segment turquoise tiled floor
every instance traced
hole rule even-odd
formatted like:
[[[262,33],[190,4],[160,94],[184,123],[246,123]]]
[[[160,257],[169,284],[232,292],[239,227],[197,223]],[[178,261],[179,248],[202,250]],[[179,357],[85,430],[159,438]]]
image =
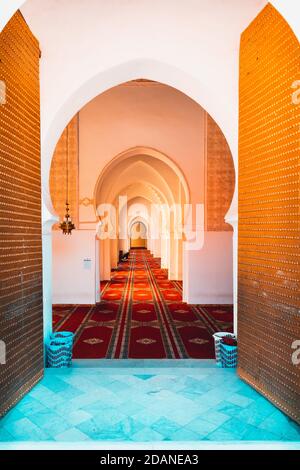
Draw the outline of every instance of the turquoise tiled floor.
[[[44,379],[12,410],[0,422],[0,441],[4,443],[20,441],[86,442],[90,441],[165,442],[197,442],[201,441],[212,442],[263,441],[300,442],[300,427],[238,378],[234,371],[215,368],[210,362],[181,362],[181,367],[173,367],[175,362],[166,362],[164,367],[158,367],[163,363],[155,360],[146,367],[142,362],[126,362],[121,368],[116,361],[112,367],[100,367],[96,368],[80,367],[64,370],[46,370]]]

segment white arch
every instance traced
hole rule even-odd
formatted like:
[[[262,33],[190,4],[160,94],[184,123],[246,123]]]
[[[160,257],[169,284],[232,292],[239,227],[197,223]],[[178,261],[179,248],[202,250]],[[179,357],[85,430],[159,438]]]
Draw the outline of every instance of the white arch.
[[[42,180],[44,203],[51,214],[53,211],[49,189],[49,178],[51,163],[55,147],[64,129],[68,123],[77,112],[93,98],[109,89],[122,83],[142,77],[157,81],[175,88],[182,92],[199,104],[210,114],[222,130],[230,148],[233,157],[234,165],[236,165],[237,157],[237,135],[233,135],[231,131],[232,116],[225,119],[221,118],[220,108],[225,107],[229,112],[228,107],[223,98],[214,94],[207,88],[205,84],[200,82],[182,70],[171,65],[153,60],[145,59],[141,59],[122,64],[100,73],[86,82],[78,89],[67,98],[52,121],[47,132],[42,133]],[[154,153],[156,149],[151,149]]]
[[[293,0],[270,0],[269,2],[278,10],[288,23],[294,32],[300,42],[300,28],[299,5]],[[26,2],[26,0],[0,0],[0,9],[1,13],[0,24],[0,32],[4,28],[7,23],[17,10],[21,8]]]
[[[94,199],[96,202],[97,195],[97,191],[101,184],[104,179],[116,166],[125,160],[131,157],[144,156],[148,157],[152,157],[166,164],[174,173],[178,178],[183,188],[185,196],[185,203],[189,204],[190,200],[190,189],[184,174],[176,163],[172,159],[172,158],[161,151],[150,147],[141,146],[137,146],[132,148],[127,149],[114,157],[103,169],[97,180],[94,190]],[[162,176],[152,167],[152,171],[156,173],[158,177],[162,179]],[[143,163],[145,166],[149,164]]]
[[[125,189],[125,187],[119,187],[118,184],[124,175],[130,171],[134,170],[134,167],[142,169],[147,173],[148,173],[148,177],[152,176],[157,179],[157,183],[154,187],[154,185],[149,178],[149,180],[146,179],[146,174],[143,175],[143,179],[134,179],[130,180],[130,184],[126,186],[126,187],[139,184],[143,184],[145,187],[150,186],[154,189],[153,190],[162,194],[162,189],[158,189],[164,186],[165,190],[164,196],[166,200],[170,202],[174,202],[173,195],[169,187],[167,182],[156,169],[152,167],[148,164],[144,162],[136,162],[128,167],[122,172],[120,173],[119,178],[115,182],[115,186],[110,186],[108,192],[108,196],[104,199],[108,202],[116,198],[116,187],[118,187],[117,195],[122,195]],[[123,178],[127,181],[130,178]],[[160,184],[158,187],[158,182]],[[104,179],[105,182],[105,176]]]
[[[149,233],[149,221],[146,220],[145,217],[139,215],[134,217],[128,222],[129,230],[129,234],[131,234],[131,232],[133,225],[138,224],[136,223],[141,223],[145,226],[147,234]]]
[[[104,202],[118,206],[117,199],[119,195],[128,194],[131,198],[140,196],[146,192],[152,203],[159,206],[159,236],[156,235],[156,224],[149,224],[148,234],[151,234],[149,241],[155,255],[163,253],[163,266],[168,268],[170,279],[181,279],[183,266],[183,247],[174,235],[182,222],[182,216],[181,211],[177,212],[177,205],[189,204],[190,194],[188,184],[182,171],[167,155],[153,148],[141,147],[134,147],[122,152],[111,160],[103,169],[96,183],[94,191],[94,199],[95,209]],[[113,241],[113,256],[110,260],[110,266],[115,268],[117,247]],[[102,265],[102,275],[106,276],[110,269],[108,265]],[[128,247],[128,242],[120,238],[121,247]],[[123,217],[124,213],[122,207],[119,217],[122,213],[121,221],[122,227],[124,227]],[[183,190],[181,194],[178,192],[179,182]],[[123,185],[124,180],[127,184]]]
[[[206,109],[221,128],[230,146],[234,161],[237,167],[237,103],[227,101],[226,93],[222,93],[222,83],[220,83],[220,90],[212,89],[209,81],[203,81],[201,75],[196,78],[182,68],[149,57],[147,58],[139,58],[116,65],[86,77],[75,90],[70,89],[69,96],[66,95],[52,116],[48,118],[48,111],[44,108],[42,99],[42,173],[44,208],[44,223],[53,218],[53,213],[49,191],[49,173],[51,161],[55,146],[64,128],[76,112],[90,100],[102,92],[118,84],[140,77],[144,77],[170,85],[186,94]],[[299,7],[294,0],[274,0],[271,2],[288,22],[298,38],[300,37],[300,22]],[[28,2],[20,0],[0,0],[0,7],[1,15],[0,28],[3,28],[18,8]],[[237,213],[237,199],[235,194],[231,207],[228,212],[227,219],[230,223],[232,216]],[[256,15],[268,1],[257,0]]]
[[[148,56],[133,59],[101,70],[94,74],[89,76],[74,90],[70,89],[69,94],[65,96],[59,107],[52,114],[48,112],[49,102],[45,103],[42,99],[42,179],[43,201],[43,226],[44,230],[43,247],[44,273],[44,299],[45,309],[51,310],[51,237],[47,238],[47,234],[54,220],[49,190],[49,174],[51,162],[55,146],[64,128],[76,112],[91,99],[100,93],[120,83],[142,77],[165,83],[181,91],[193,99],[207,110],[220,127],[226,137],[232,153],[236,168],[237,168],[237,145],[238,139],[237,102],[238,90],[233,89],[233,93],[228,97],[223,92],[222,77],[219,77],[219,89],[215,88],[216,79],[211,84],[193,76],[193,71],[187,72],[183,61],[180,68],[170,63],[160,61]],[[300,4],[294,0],[274,0],[270,2],[281,13],[300,40]],[[0,0],[0,29],[2,29],[17,10],[26,2],[21,0]],[[235,225],[237,221],[237,191],[228,213],[227,221]],[[232,54],[232,63],[226,65],[237,69],[238,53]],[[267,2],[257,1],[256,15]],[[42,86],[48,87],[43,74],[47,68],[42,68]],[[50,324],[49,313],[46,312],[46,322]],[[47,58],[43,58],[43,64],[47,63]],[[215,73],[213,68],[210,72],[211,76]],[[208,65],[204,61],[203,68]]]

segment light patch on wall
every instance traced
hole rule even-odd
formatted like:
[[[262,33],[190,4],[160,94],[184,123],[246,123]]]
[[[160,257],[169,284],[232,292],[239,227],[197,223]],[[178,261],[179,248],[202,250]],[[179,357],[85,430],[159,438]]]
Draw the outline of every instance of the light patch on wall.
[[[6,345],[4,341],[0,340],[0,365],[5,365],[6,363]]]
[[[296,90],[296,91],[292,93],[292,102],[295,106],[296,105],[300,104],[300,80],[293,81],[292,88]]]
[[[293,365],[300,365],[300,340],[295,340],[292,345],[292,349],[295,350],[292,355],[292,361]]]
[[[2,80],[0,80],[0,105],[5,105],[6,103],[6,83]]]

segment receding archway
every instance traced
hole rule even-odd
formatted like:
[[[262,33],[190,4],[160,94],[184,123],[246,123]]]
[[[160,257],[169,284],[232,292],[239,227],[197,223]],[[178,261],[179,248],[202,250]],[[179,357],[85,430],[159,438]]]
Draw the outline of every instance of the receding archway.
[[[131,249],[142,248],[146,249],[147,247],[147,229],[145,225],[142,221],[136,221],[131,225],[130,232],[130,247]]]
[[[183,206],[190,202],[196,204],[206,198],[213,212],[219,204],[218,200],[204,197],[205,179],[214,190],[209,192],[224,202],[218,208],[217,217],[205,217],[206,235],[209,240],[205,247],[208,252],[215,252],[215,247],[221,246],[222,252],[226,253],[226,259],[222,258],[222,264],[228,268],[220,283],[227,286],[218,302],[232,303],[232,288],[230,284],[232,277],[232,232],[222,233],[222,240],[217,240],[218,236],[217,232],[227,230],[224,217],[231,202],[234,185],[233,167],[232,158],[225,138],[213,119],[208,116],[202,108],[179,91],[165,85],[146,80],[142,80],[143,86],[138,79],[138,84],[124,84],[117,88],[127,92],[135,86],[142,87],[150,86],[168,93],[174,103],[180,96],[181,105],[177,107],[182,118],[185,107],[184,103],[188,103],[188,109],[202,116],[194,130],[198,137],[197,145],[193,148],[183,145],[181,155],[176,154],[176,147],[171,148],[171,156],[150,146],[139,146],[131,147],[111,159],[106,156],[106,163],[97,181],[95,177],[99,171],[93,167],[93,172],[88,173],[94,177],[88,181],[95,181],[95,191],[91,194],[81,193],[81,210],[85,215],[89,212],[90,222],[81,228],[96,227],[97,207],[99,202],[117,205],[117,198],[125,192],[130,196],[130,200],[142,195],[147,196],[150,203],[165,205],[160,235],[172,232],[173,242],[166,237],[157,237],[157,241],[149,246],[150,250],[162,260],[162,266],[168,270],[171,279],[183,281],[184,298],[191,303],[212,303],[212,297],[198,297],[207,291],[207,285],[199,292],[196,273],[197,264],[207,265],[207,259],[201,259],[195,263],[195,257],[188,253],[183,261],[182,241],[176,239],[176,223],[170,228],[170,219],[175,216],[169,208],[175,204],[180,204],[179,214]],[[116,268],[120,249],[127,251],[131,245],[129,240],[121,247],[117,236],[113,241],[101,241],[106,247],[99,252],[105,253],[105,273],[99,277],[103,280],[110,279],[111,268]],[[100,106],[103,95],[109,97],[113,89],[94,99]],[[217,143],[217,148],[210,144],[206,147],[205,142],[206,138]],[[185,122],[191,129],[191,120],[187,114]],[[177,142],[179,131],[173,135],[173,142]],[[92,101],[85,109],[95,109]],[[204,178],[204,169],[207,165],[208,175]],[[94,148],[103,147],[103,142],[99,142]],[[102,122],[102,131],[109,136],[109,128],[104,131]],[[99,157],[95,152],[94,161],[99,162]],[[89,146],[88,156],[95,151]],[[201,233],[201,226],[196,224],[195,228]],[[190,196],[191,184],[193,189],[193,200]],[[223,181],[229,182],[229,186],[223,187]],[[105,112],[105,120],[109,123],[108,116]],[[207,147],[207,156],[202,150]],[[159,101],[160,111],[162,111],[161,101]],[[80,123],[85,122],[80,115]],[[177,115],[174,108],[172,114]],[[115,228],[119,223],[116,219]],[[211,265],[218,266],[214,261]],[[181,135],[187,135],[184,130]],[[181,158],[182,152],[186,158]],[[91,134],[88,141],[92,141]],[[81,167],[85,163],[81,160]]]
[[[99,211],[100,205],[113,203],[118,210],[117,225],[120,225],[121,235],[127,230],[127,214],[121,206],[123,203],[120,198],[126,198],[126,212],[128,201],[129,216],[132,202],[141,197],[145,200],[140,202],[141,208],[136,207],[138,213],[133,213],[131,217],[136,217],[143,213],[144,220],[148,220],[149,227],[148,246],[153,253],[162,257],[164,266],[168,268],[170,278],[177,279],[182,279],[183,260],[182,245],[169,234],[175,234],[176,226],[182,224],[181,215],[174,210],[176,205],[183,206],[190,202],[190,191],[185,177],[180,168],[165,154],[155,149],[144,147],[137,147],[127,150],[114,158],[103,170],[96,184],[94,194],[95,211]],[[108,252],[108,244],[113,245],[115,251],[126,251],[130,246],[130,236],[123,237],[118,235],[118,246],[114,241],[102,240],[103,251]],[[102,271],[102,277],[107,278],[113,265],[112,260],[117,258],[112,254],[108,267]],[[153,211],[159,211],[155,220]],[[107,207],[103,207],[104,212]]]

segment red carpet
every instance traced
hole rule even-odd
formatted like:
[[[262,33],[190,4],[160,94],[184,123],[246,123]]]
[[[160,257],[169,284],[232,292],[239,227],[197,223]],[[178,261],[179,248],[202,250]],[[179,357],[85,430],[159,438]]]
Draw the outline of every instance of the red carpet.
[[[95,306],[77,305],[63,305],[53,306],[53,322],[55,331],[66,330],[75,332],[74,358],[198,358],[205,359],[214,357],[214,348],[212,334],[217,331],[232,331],[233,323],[233,306],[201,306],[189,305],[182,302],[182,285],[180,281],[168,281],[166,269],[160,269],[160,260],[153,258],[147,250],[131,250],[129,261],[120,264],[118,270],[113,272],[111,281],[101,283],[102,294],[100,303]]]

